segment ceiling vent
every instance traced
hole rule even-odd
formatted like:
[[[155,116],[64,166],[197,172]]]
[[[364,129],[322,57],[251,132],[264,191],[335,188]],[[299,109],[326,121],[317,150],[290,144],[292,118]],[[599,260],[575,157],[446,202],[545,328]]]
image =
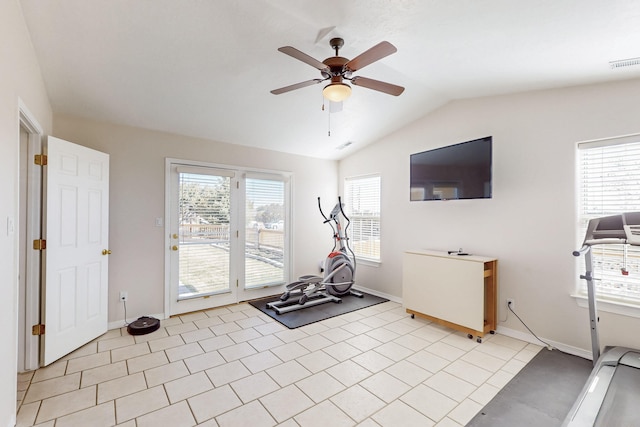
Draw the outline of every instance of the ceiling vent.
[[[353,144],[353,142],[352,141],[348,141],[344,143],[337,147],[335,148],[338,150],[342,150],[349,146]]]
[[[613,69],[632,66],[640,65],[640,58],[633,58],[629,59],[619,60],[609,62],[610,67]]]

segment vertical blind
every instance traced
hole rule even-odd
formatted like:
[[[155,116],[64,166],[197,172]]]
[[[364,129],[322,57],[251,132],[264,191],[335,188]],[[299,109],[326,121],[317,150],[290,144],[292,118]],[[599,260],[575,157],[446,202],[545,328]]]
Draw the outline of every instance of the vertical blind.
[[[357,257],[376,261],[380,261],[380,184],[381,180],[379,175],[372,175],[364,177],[345,178],[345,203],[346,211],[351,221],[349,229],[349,243]]]
[[[636,137],[584,143],[578,145],[579,156],[578,175],[579,228],[578,235],[580,239],[584,237],[589,219],[610,215],[640,210],[640,135]],[[604,245],[592,247],[595,282],[599,298],[603,298],[640,305],[640,248],[633,246],[627,246],[626,255],[624,245]],[[586,295],[586,283],[581,279],[578,292]],[[623,269],[628,271],[628,275],[623,274]]]

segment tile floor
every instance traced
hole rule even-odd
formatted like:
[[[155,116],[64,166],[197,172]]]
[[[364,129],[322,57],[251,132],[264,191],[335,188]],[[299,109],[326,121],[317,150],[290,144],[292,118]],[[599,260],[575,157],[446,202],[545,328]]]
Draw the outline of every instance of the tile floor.
[[[127,334],[126,329],[112,330],[50,366],[19,376],[21,406],[18,413],[18,426],[64,427],[71,426],[182,427],[199,425],[208,427],[317,426],[426,426],[453,427],[464,426],[542,347],[499,335],[488,336],[481,345],[454,331],[407,315],[399,303],[388,302],[292,330],[288,329],[249,305],[241,304],[175,317],[162,322],[162,327],[154,333],[135,337]]]

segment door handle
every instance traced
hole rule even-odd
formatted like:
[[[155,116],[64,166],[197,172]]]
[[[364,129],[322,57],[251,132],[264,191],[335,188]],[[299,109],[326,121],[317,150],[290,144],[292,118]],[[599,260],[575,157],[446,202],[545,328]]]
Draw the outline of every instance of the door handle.
[[[177,245],[173,245],[172,248],[173,251],[178,251],[178,247]]]
[[[111,250],[105,249],[102,251],[102,255],[109,255],[113,252]]]

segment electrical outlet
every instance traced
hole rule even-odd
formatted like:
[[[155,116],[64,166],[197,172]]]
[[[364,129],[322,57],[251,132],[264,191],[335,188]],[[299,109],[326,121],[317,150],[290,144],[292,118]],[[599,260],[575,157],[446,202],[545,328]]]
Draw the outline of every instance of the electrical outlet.
[[[128,293],[125,291],[120,291],[119,296],[119,300],[123,302],[126,302],[128,299]]]
[[[511,298],[507,298],[506,301],[508,309],[510,306],[511,310],[515,310],[515,300]]]

